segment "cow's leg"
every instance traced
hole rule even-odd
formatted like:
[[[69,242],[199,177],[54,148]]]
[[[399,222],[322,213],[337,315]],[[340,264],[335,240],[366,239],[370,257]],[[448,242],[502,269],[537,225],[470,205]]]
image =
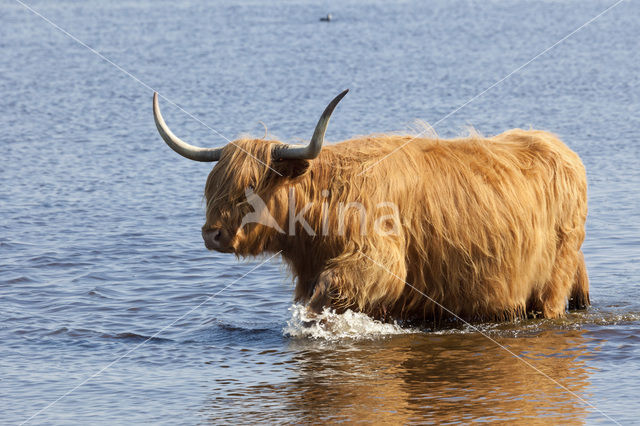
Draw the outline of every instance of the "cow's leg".
[[[578,236],[572,233],[568,233],[560,236],[555,262],[550,280],[545,285],[542,291],[542,310],[544,318],[557,318],[565,314],[567,303],[567,299],[570,298],[582,256],[581,251],[575,247],[579,247]]]
[[[578,264],[569,300],[569,309],[585,309],[590,305],[589,292],[589,281],[583,253],[581,251],[579,254]]]
[[[360,311],[377,318],[383,318],[387,307],[396,302],[401,295],[405,285],[406,269],[403,252],[399,247],[387,246],[384,253],[371,250],[357,251],[331,259],[319,275],[309,301],[309,311],[316,313],[322,312],[323,308],[330,307],[340,311],[347,309],[352,309]]]
[[[313,289],[313,292],[309,300],[308,308],[311,313],[318,314],[322,312],[325,307],[329,307],[332,305],[332,301],[337,295],[337,290],[335,287],[333,273],[330,271],[324,271],[318,278]]]

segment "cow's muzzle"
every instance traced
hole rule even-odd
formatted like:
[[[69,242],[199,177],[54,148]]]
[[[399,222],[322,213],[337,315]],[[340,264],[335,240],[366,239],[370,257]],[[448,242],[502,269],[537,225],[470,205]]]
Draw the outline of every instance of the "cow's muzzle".
[[[230,246],[231,238],[230,233],[223,228],[214,228],[210,229],[202,229],[202,235],[206,248],[210,250],[214,250],[222,252],[229,252],[233,251],[231,245]]]

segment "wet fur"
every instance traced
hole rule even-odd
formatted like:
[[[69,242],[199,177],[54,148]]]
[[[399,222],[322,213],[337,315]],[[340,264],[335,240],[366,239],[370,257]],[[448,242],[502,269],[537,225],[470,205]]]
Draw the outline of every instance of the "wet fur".
[[[226,146],[220,159],[209,176],[205,191],[207,202],[207,227],[225,226],[233,236],[232,247],[238,256],[281,251],[296,281],[295,299],[316,309],[326,306],[356,309],[374,317],[413,320],[438,320],[450,318],[452,312],[466,320],[507,320],[538,312],[549,319],[563,315],[567,306],[582,309],[589,304],[588,279],[581,249],[587,212],[587,190],[585,170],[578,156],[552,134],[542,131],[514,129],[488,139],[477,135],[456,139],[417,138],[379,163],[387,154],[413,138],[409,136],[383,135],[363,137],[324,147],[316,160],[272,161],[270,147],[278,141],[243,139]],[[288,231],[288,191],[294,189],[298,210],[311,201],[312,207],[304,217],[317,235],[311,236],[299,225],[293,237],[258,224],[249,224],[238,230],[242,217],[252,210],[245,201],[244,190],[250,184],[266,203],[283,230]],[[374,232],[374,220],[393,211],[375,208],[381,202],[396,203],[401,217],[390,217],[388,226],[398,224],[398,235],[384,236]],[[356,210],[347,216],[344,235],[338,234],[338,205],[353,202],[362,203],[369,213],[363,228]],[[326,207],[331,214],[326,225],[327,235],[323,235],[323,211]]]

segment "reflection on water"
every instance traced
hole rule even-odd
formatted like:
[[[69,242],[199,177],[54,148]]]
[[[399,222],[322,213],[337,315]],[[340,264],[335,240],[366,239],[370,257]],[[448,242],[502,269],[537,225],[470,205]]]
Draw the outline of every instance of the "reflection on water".
[[[338,422],[356,419],[366,422],[406,423],[411,422],[464,422],[475,421],[578,424],[583,423],[589,410],[587,406],[575,396],[508,353],[480,334],[424,334],[394,335],[385,339],[361,342],[329,342],[325,340],[292,339],[289,344],[288,372],[292,375],[286,382],[252,385],[224,398],[218,391],[207,407],[207,418],[214,422],[227,418],[235,418],[239,407],[234,401],[242,394],[244,414],[255,420],[285,420],[305,422]],[[590,370],[585,364],[593,349],[588,349],[588,339],[581,330],[548,330],[525,337],[493,337],[581,398],[589,399]]]

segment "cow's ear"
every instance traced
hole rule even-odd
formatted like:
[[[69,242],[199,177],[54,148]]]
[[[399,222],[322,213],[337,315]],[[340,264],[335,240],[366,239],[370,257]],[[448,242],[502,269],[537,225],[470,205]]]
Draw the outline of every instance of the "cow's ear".
[[[303,159],[286,159],[282,160],[275,160],[272,164],[272,168],[280,174],[281,176],[291,178],[291,179],[296,178],[304,174],[308,169],[310,165],[310,161]]]

